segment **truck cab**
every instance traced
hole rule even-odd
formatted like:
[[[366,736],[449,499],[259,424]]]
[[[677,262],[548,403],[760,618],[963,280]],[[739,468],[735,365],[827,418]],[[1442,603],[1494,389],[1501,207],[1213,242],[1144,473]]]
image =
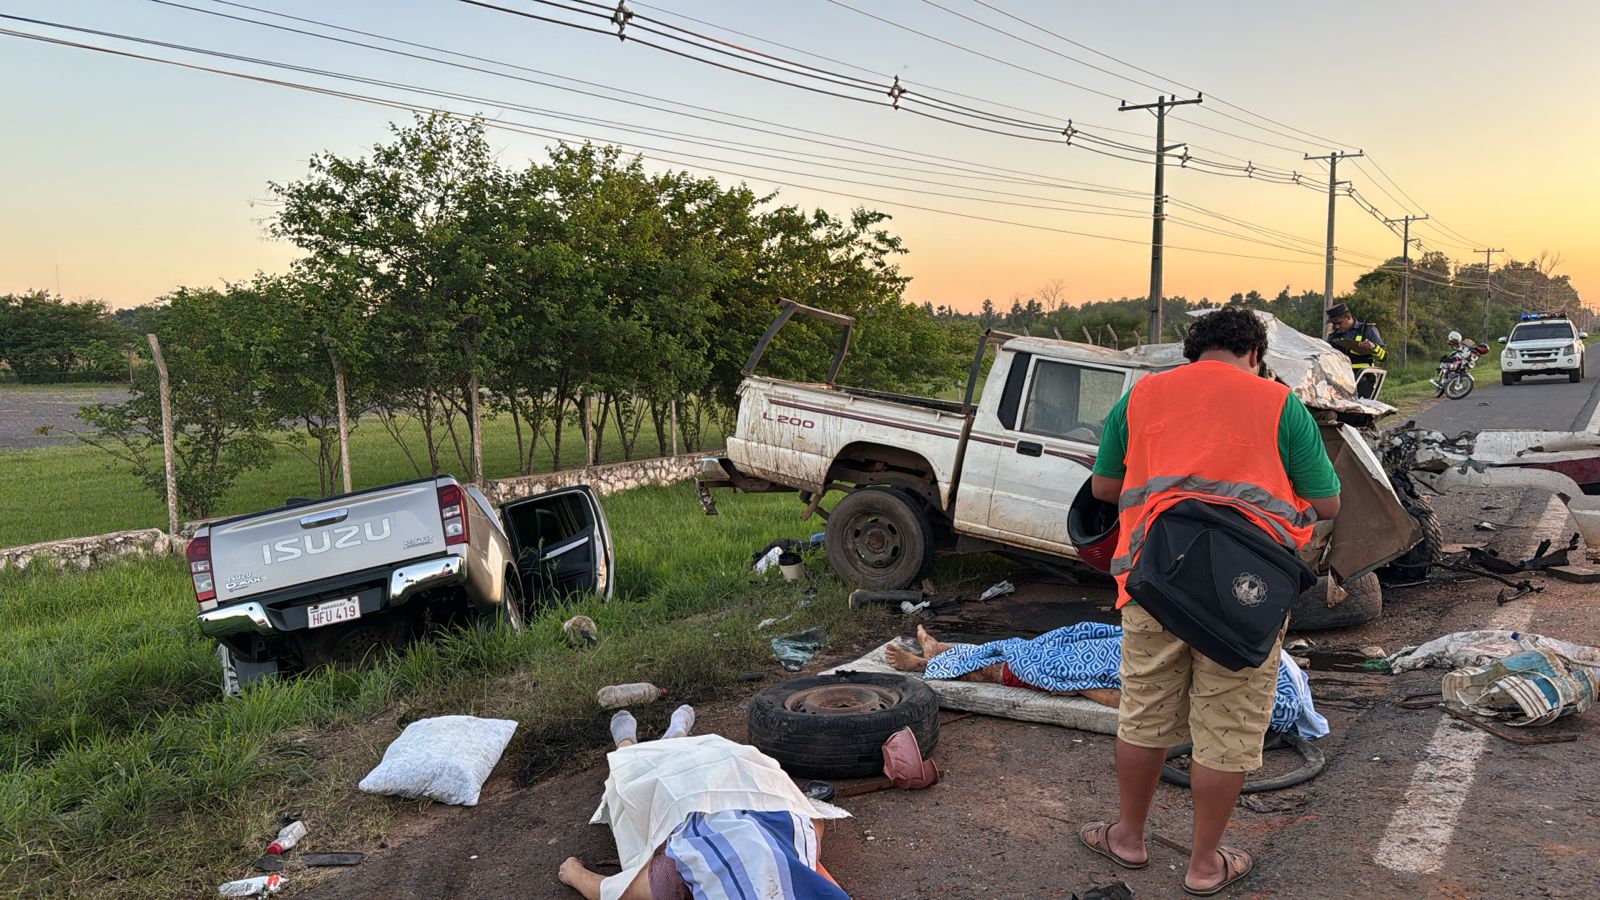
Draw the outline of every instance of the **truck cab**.
[[[1579,332],[1574,324],[1563,314],[1525,314],[1509,335],[1498,339],[1505,346],[1501,353],[1502,383],[1509,386],[1520,382],[1523,377],[1533,375],[1565,375],[1570,383],[1579,383],[1584,377],[1586,332]]]

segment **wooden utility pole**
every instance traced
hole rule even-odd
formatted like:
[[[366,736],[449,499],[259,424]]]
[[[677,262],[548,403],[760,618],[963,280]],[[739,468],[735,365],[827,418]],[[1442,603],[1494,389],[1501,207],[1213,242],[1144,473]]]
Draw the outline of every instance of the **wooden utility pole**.
[[[1199,95],[1192,99],[1178,100],[1175,96],[1159,95],[1155,103],[1131,105],[1124,102],[1118,107],[1119,111],[1154,110],[1156,118],[1156,140],[1151,269],[1146,334],[1159,335],[1163,328],[1163,272],[1164,172],[1164,160],[1167,153],[1185,146],[1181,144],[1165,145],[1164,122],[1168,107],[1203,103],[1203,97]]]
[[[163,443],[167,506],[169,522],[169,534],[177,535],[179,529],[178,504],[175,464],[175,436],[171,405],[169,376],[157,335],[149,332],[147,338],[158,374],[159,404],[162,420]]]
[[[1490,343],[1489,338],[1489,323],[1490,303],[1492,296],[1491,269],[1492,265],[1492,254],[1499,252],[1503,252],[1505,248],[1487,248],[1483,250],[1476,250],[1472,252],[1483,252],[1485,256],[1485,288],[1482,333],[1481,341],[1486,344]]]
[[[1336,189],[1339,184],[1348,183],[1339,181],[1336,175],[1338,162],[1342,159],[1364,156],[1364,151],[1349,152],[1331,151],[1326,156],[1316,156],[1304,155],[1305,160],[1327,160],[1329,165],[1328,200],[1325,275],[1324,313],[1334,305],[1335,225]]]
[[[1398,222],[1403,224],[1403,272],[1400,308],[1401,320],[1401,338],[1399,359],[1402,367],[1406,365],[1409,337],[1409,305],[1410,261],[1409,250],[1412,242],[1409,236],[1409,226],[1412,221],[1421,221],[1429,219],[1427,215],[1419,216],[1407,215],[1396,219],[1384,219],[1384,224],[1392,224]]]

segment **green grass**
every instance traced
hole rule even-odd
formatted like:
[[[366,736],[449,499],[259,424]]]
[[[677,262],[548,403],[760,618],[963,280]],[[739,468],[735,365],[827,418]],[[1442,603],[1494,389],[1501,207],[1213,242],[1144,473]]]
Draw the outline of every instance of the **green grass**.
[[[127,468],[96,448],[76,444],[0,453],[0,547],[137,528],[167,527],[165,499],[142,486]],[[225,497],[217,515],[235,514],[280,506],[287,496],[321,496],[315,464],[290,447],[281,447],[268,467],[243,474]],[[401,449],[375,419],[364,422],[351,433],[352,483],[357,490],[418,477]],[[518,474],[516,437],[509,417],[489,417],[484,420],[484,471],[492,479]],[[572,467],[581,461],[584,446],[575,426],[565,429],[562,465]],[[622,461],[622,446],[613,421],[602,444],[601,463]],[[635,448],[636,458],[658,455],[653,431],[647,422]],[[406,436],[426,474],[427,458],[421,448],[420,429],[413,425]],[[461,472],[452,444],[441,450],[441,465],[448,474]],[[721,446],[722,437],[707,415],[703,447]],[[537,472],[551,471],[553,461],[548,447],[541,446],[535,466]]]
[[[781,678],[767,643],[773,635],[823,624],[837,647],[892,628],[887,612],[847,610],[844,589],[815,557],[808,585],[758,578],[747,570],[750,554],[776,536],[804,536],[817,525],[798,521],[799,504],[787,495],[727,497],[718,517],[704,517],[689,485],[631,491],[605,500],[616,543],[620,594],[608,605],[590,599],[541,613],[521,637],[483,626],[444,635],[361,671],[323,671],[265,686],[236,701],[218,697],[216,657],[193,626],[193,606],[179,561],[127,563],[84,574],[14,573],[0,575],[0,837],[0,885],[26,896],[204,896],[225,880],[242,877],[272,831],[271,819],[280,809],[301,809],[322,847],[369,847],[418,804],[361,795],[354,787],[405,722],[429,715],[466,713],[514,718],[523,724],[496,773],[523,779],[596,759],[609,717],[592,702],[595,689],[607,683],[652,680],[681,702],[706,703],[740,689],[738,675],[754,669]],[[565,645],[558,625],[576,611],[595,618],[603,641],[583,652]],[[987,583],[993,564],[980,559],[950,561],[935,573],[940,585]],[[640,710],[642,728],[660,728],[671,704]],[[754,628],[764,616],[793,616],[763,633]]]

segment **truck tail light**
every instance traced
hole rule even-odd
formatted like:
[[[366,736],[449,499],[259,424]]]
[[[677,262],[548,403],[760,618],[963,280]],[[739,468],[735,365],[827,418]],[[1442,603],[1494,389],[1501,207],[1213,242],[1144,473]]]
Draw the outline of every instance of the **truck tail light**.
[[[465,498],[462,489],[457,485],[444,485],[437,489],[440,516],[447,546],[468,543],[468,527],[464,503]]]
[[[216,595],[211,560],[209,536],[193,538],[186,547],[186,554],[197,603],[203,603],[216,600]]]

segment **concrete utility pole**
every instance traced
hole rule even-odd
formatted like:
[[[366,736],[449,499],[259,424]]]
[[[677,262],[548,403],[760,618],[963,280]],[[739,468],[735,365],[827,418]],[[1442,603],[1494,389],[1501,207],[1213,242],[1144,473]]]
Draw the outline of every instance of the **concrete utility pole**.
[[[1492,254],[1504,251],[1504,248],[1487,248],[1483,250],[1474,250],[1473,252],[1485,252],[1485,289],[1482,334],[1481,340],[1485,343],[1489,344],[1489,309],[1492,296],[1491,271],[1492,261],[1491,263]]]
[[[1163,327],[1162,260],[1164,205],[1164,161],[1166,154],[1185,145],[1182,144],[1165,145],[1164,122],[1167,109],[1173,106],[1203,103],[1203,97],[1199,95],[1193,99],[1179,100],[1175,96],[1159,95],[1155,103],[1132,105],[1122,102],[1118,111],[1155,110],[1157,120],[1152,241],[1151,274],[1148,305],[1149,314],[1146,335],[1160,335]]]
[[[1305,160],[1327,160],[1329,165],[1328,201],[1325,278],[1324,313],[1334,305],[1334,274],[1335,252],[1335,210],[1336,188],[1339,184],[1348,183],[1338,181],[1336,175],[1339,159],[1365,156],[1363,151],[1349,152],[1331,151],[1328,155],[1315,157],[1308,155],[1304,155]]]
[[[1384,224],[1403,223],[1403,267],[1402,290],[1400,306],[1401,324],[1400,363],[1402,367],[1406,364],[1409,335],[1409,303],[1410,263],[1409,250],[1412,242],[1409,236],[1409,226],[1412,221],[1423,221],[1429,219],[1427,215],[1419,216],[1407,215],[1397,219],[1384,219]]]

